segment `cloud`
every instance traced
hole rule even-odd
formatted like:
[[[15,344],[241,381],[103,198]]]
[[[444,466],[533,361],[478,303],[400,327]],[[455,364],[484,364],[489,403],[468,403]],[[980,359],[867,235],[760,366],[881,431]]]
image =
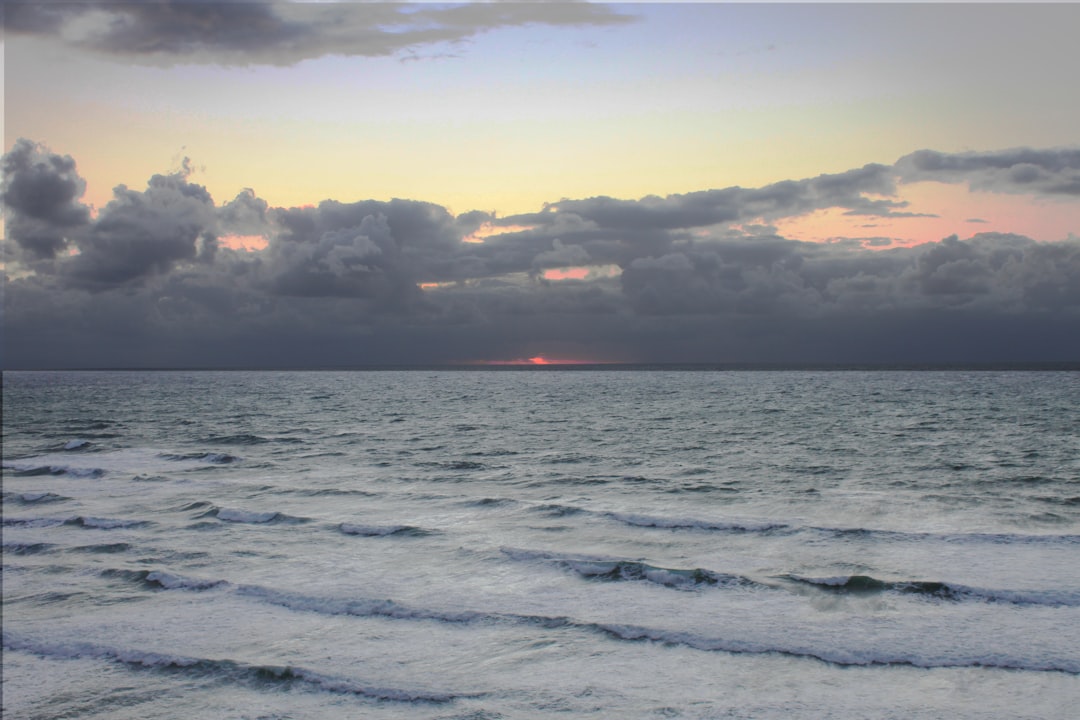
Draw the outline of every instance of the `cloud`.
[[[547,205],[543,212],[505,218],[507,224],[524,223],[550,225],[569,215],[600,227],[635,231],[685,229],[764,218],[773,219],[804,214],[823,208],[836,207],[868,215],[890,215],[895,204],[869,198],[867,194],[891,194],[895,191],[891,167],[879,164],[869,164],[864,167],[837,174],[825,174],[811,179],[782,181],[759,188],[732,187],[659,197],[650,196],[637,200],[620,200],[604,196],[578,200],[564,200]]]
[[[89,208],[79,201],[85,191],[85,181],[77,174],[74,160],[70,157],[53,154],[45,147],[24,139],[19,139],[11,151],[4,155],[0,164],[3,176],[0,186],[0,199],[6,211],[6,223],[11,239],[32,258],[41,259],[52,258],[66,246],[68,234],[87,223],[89,219]]]
[[[143,0],[139,2],[117,2],[110,0],[86,0],[71,2],[5,3],[5,29],[11,33],[51,37],[87,50],[139,62],[241,65],[252,64],[286,65],[331,54],[350,56],[387,56],[404,51],[411,52],[433,44],[464,41],[480,33],[500,28],[537,24],[560,26],[606,25],[630,22],[632,18],[607,5],[581,2],[535,3],[504,2],[443,5],[355,2],[331,3],[265,2],[254,0],[208,2],[204,0]]]
[[[85,186],[73,159],[21,139],[3,159],[3,202],[9,229],[4,295],[5,362],[8,366],[105,365],[329,365],[412,362],[427,363],[529,356],[554,347],[585,359],[603,349],[607,359],[669,361],[900,361],[973,360],[985,351],[988,359],[1074,359],[1080,352],[1080,236],[1049,244],[1018,235],[988,232],[905,248],[886,238],[839,238],[823,244],[783,236],[761,218],[781,218],[819,209],[868,207],[890,192],[897,170],[880,165],[756,188],[733,188],[634,201],[597,198],[558,201],[536,213],[500,218],[479,210],[455,215],[435,203],[406,199],[321,202],[310,207],[272,208],[249,188],[220,205],[191,177],[190,166],[151,177],[143,191],[118,186],[111,201],[93,218],[80,200]],[[583,266],[614,268],[570,282],[541,282],[546,269]],[[216,239],[229,234],[260,234],[268,244],[255,252],[233,250]],[[508,228],[508,232],[466,242],[483,225]]]
[[[1007,193],[1034,194],[1046,196],[1073,197],[1080,196],[1080,148],[1039,149],[1019,148],[995,152],[975,152],[948,154],[930,150],[921,150],[903,157],[895,165],[901,182],[933,181],[951,183],[965,182],[974,190]]]
[[[190,169],[185,162],[185,168],[173,174],[151,176],[145,191],[138,192],[121,185],[114,189],[114,197],[91,223],[74,238],[78,253],[60,265],[60,272],[69,275],[74,283],[92,289],[104,289],[141,281],[152,275],[166,273],[178,262],[200,260],[211,263],[217,250],[217,218],[213,200],[203,186],[187,182]]]
[[[542,252],[533,257],[532,267],[538,270],[542,269],[567,267],[584,265],[590,263],[590,257],[586,249],[579,245],[564,246],[561,240],[557,238],[553,241],[553,250]]]

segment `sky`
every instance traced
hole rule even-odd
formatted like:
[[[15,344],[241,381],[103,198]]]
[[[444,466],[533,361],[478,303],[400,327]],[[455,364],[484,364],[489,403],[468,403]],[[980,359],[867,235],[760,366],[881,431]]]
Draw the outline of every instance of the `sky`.
[[[988,363],[1080,360],[1080,93],[1075,92],[1077,4],[484,3],[248,2],[3,2],[4,141],[0,201],[3,207],[2,367],[278,367],[538,363]]]

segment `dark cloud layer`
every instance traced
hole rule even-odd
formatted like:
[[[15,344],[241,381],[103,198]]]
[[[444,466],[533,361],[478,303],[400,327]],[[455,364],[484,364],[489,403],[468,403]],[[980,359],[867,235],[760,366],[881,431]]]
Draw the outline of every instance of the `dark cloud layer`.
[[[331,54],[351,56],[383,56],[405,51],[412,52],[435,43],[458,42],[492,29],[530,24],[563,25],[601,25],[628,22],[631,18],[606,5],[580,2],[508,2],[455,5],[350,2],[329,4],[235,0],[231,2],[207,2],[203,0],[146,0],[119,2],[113,0],[33,1],[5,1],[5,28],[8,32],[58,38],[85,49],[134,61],[173,63],[266,64],[283,65]]]
[[[599,198],[560,201],[532,214],[501,218],[477,210],[455,216],[439,205],[415,200],[324,201],[315,207],[273,208],[248,189],[220,205],[190,177],[189,168],[152,177],[141,191],[119,185],[112,200],[95,215],[80,201],[85,186],[72,159],[22,139],[1,159],[4,175],[0,192],[7,218],[3,366],[342,366],[378,363],[440,363],[552,354],[581,359],[672,362],[895,362],[1075,360],[1080,357],[1080,238],[1048,243],[1017,235],[990,232],[911,247],[885,248],[876,239],[815,243],[780,236],[768,225],[750,225],[828,208],[888,216],[897,211],[893,184],[917,177],[1016,192],[1007,172],[1020,162],[1043,170],[1028,192],[1064,196],[1072,161],[1067,150],[953,155],[919,152],[897,162],[757,188],[731,188],[633,201]],[[256,253],[231,249],[224,240],[231,234],[261,234],[269,243]],[[585,278],[547,281],[545,271],[586,266],[593,272]],[[473,243],[470,236],[485,224],[514,230]]]
[[[947,154],[923,149],[900,159],[896,166],[902,180],[906,182],[926,181],[955,182],[967,182],[973,190],[1072,197],[1080,196],[1080,148],[1041,150],[1020,148],[1000,152]]]

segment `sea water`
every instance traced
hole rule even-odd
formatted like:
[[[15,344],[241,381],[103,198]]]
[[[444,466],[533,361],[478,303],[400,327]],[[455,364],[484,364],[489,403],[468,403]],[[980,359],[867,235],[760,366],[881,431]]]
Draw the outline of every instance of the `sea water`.
[[[782,371],[411,371],[345,372],[8,372],[3,379],[3,712],[5,718],[730,718],[1072,718],[1080,705],[1080,374],[1074,372]]]

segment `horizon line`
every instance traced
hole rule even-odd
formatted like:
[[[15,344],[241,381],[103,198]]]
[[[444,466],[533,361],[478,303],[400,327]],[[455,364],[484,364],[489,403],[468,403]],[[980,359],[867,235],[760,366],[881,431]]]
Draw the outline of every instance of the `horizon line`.
[[[1049,361],[973,361],[907,362],[613,362],[604,363],[588,362],[515,363],[511,362],[491,363],[380,363],[349,365],[307,366],[238,366],[234,365],[59,367],[13,367],[0,369],[0,373],[9,372],[361,372],[384,371],[522,371],[536,372],[581,371],[648,371],[652,370],[713,371],[911,371],[930,370],[1009,371],[1042,370],[1080,371],[1080,360],[1053,360]]]

